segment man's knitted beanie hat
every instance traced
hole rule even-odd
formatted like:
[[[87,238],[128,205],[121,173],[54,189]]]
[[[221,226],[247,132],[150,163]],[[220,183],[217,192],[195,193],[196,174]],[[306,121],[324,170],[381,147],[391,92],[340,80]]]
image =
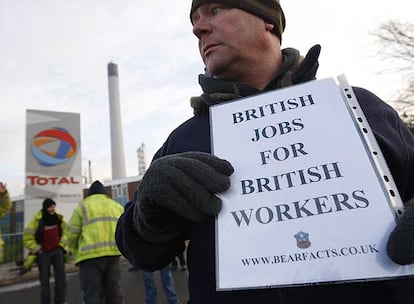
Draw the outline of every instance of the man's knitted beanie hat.
[[[268,23],[272,24],[275,26],[272,32],[281,39],[282,34],[285,28],[286,20],[282,9],[279,0],[193,0],[190,13],[190,20],[194,11],[200,6],[207,3],[219,3],[233,7],[238,8],[245,11],[257,16],[261,18]]]
[[[87,196],[89,196],[97,194],[104,194],[106,195],[105,187],[104,186],[100,181],[97,180],[93,182],[88,190]]]

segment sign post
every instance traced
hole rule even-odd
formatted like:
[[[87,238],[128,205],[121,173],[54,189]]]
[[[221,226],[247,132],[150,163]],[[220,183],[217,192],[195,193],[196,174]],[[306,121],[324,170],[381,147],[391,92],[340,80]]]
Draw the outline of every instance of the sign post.
[[[69,219],[76,204],[82,199],[81,170],[80,123],[80,114],[76,113],[57,112],[34,110],[27,110],[26,143],[26,171],[25,194],[24,226],[26,226],[36,212],[42,208],[42,201],[46,198],[50,198],[56,201],[58,212],[64,215],[65,219]]]

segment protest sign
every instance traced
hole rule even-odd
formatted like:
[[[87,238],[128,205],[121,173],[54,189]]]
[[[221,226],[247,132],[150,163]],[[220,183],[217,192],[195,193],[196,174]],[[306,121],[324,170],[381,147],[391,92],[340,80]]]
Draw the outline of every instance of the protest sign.
[[[235,169],[229,190],[219,195],[223,202],[223,207],[216,220],[216,273],[218,290],[241,289],[386,278],[414,274],[414,267],[396,265],[386,255],[385,248],[387,237],[395,225],[395,210],[403,206],[385,162],[351,88],[344,89],[333,79],[324,79],[261,94],[210,107],[212,146],[214,154],[231,162]]]

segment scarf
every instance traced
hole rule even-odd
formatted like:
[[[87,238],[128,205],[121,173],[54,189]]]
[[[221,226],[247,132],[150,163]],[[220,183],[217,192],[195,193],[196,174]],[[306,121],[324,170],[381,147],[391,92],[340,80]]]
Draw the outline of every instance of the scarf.
[[[320,45],[314,45],[308,52],[305,57],[301,56],[298,50],[291,48],[282,49],[282,54],[283,62],[275,78],[265,87],[264,91],[286,87],[297,84],[316,79],[316,73],[319,66],[318,59],[321,49]],[[235,82],[217,79],[206,75],[199,75],[199,83],[204,93],[201,95],[190,99],[191,106],[195,115],[207,112],[210,105],[217,104],[221,102],[252,95],[261,92],[260,90]]]

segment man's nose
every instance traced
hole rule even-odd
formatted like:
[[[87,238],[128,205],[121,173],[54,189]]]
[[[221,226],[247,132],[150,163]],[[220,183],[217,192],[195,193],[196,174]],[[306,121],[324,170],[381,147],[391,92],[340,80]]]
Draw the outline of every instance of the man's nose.
[[[211,31],[212,27],[211,24],[207,18],[200,16],[193,26],[193,32],[196,37],[200,39],[203,35]]]

